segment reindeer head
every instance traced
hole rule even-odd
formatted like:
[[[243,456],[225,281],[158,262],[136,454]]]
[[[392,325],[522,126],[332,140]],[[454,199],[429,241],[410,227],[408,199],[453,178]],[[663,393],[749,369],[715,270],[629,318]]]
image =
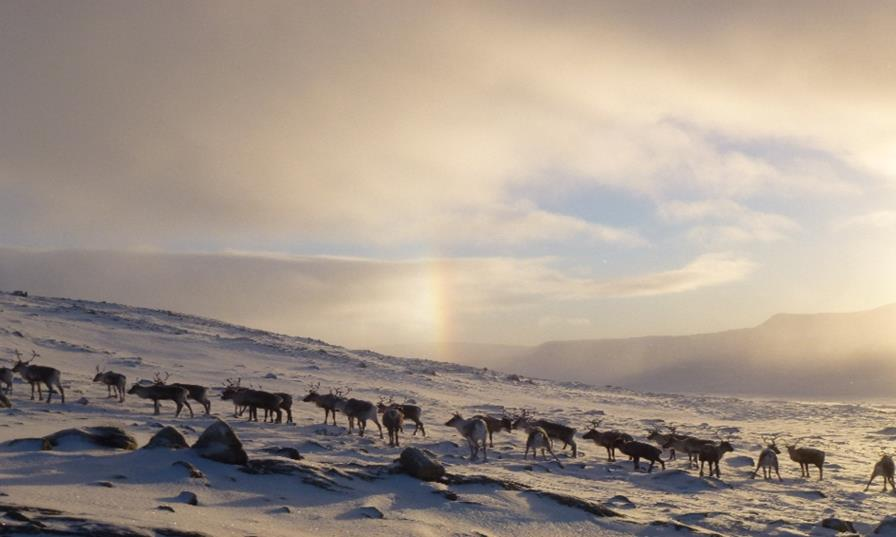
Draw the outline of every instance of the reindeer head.
[[[22,372],[39,354],[32,350],[32,358],[27,361],[23,361],[21,352],[16,348],[14,352],[16,356],[16,362],[11,371],[18,372]]]
[[[103,379],[105,373],[102,370],[102,369],[99,364],[97,364],[95,370],[96,368],[96,373],[93,379],[93,382],[101,382]]]
[[[773,450],[772,451],[777,454],[782,453],[776,443],[777,438],[783,434],[781,433],[777,433],[769,437],[764,436],[766,435],[761,435],[762,440],[766,445],[767,449]]]
[[[454,412],[451,418],[444,424],[447,426],[455,426],[459,423],[463,421],[463,418],[459,412]]]
[[[519,413],[515,415],[511,425],[513,430],[519,428],[530,421],[531,417],[527,409],[522,409]]]

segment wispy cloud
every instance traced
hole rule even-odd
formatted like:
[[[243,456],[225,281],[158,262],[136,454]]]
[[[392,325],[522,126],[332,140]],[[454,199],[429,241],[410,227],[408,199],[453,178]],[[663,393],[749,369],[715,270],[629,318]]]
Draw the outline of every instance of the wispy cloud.
[[[753,210],[732,200],[718,199],[695,201],[671,201],[660,203],[658,213],[663,220],[670,222],[699,223],[688,230],[688,236],[703,244],[724,244],[734,242],[747,242],[754,241],[769,242],[788,238],[801,229],[795,221],[783,215]]]
[[[839,219],[833,222],[832,226],[835,231],[860,230],[887,230],[896,231],[896,211],[888,210],[880,210]]]

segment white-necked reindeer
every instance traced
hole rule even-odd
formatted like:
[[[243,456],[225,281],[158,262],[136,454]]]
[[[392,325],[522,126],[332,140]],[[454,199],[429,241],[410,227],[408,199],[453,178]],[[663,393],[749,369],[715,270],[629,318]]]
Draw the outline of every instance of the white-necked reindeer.
[[[21,359],[21,354],[16,348],[15,352],[17,359],[12,371],[20,374],[31,386],[31,400],[34,400],[34,391],[36,385],[38,393],[38,399],[42,401],[42,395],[41,384],[46,385],[48,390],[48,397],[46,402],[50,403],[55,386],[59,390],[61,397],[61,402],[65,403],[65,397],[64,390],[61,383],[61,372],[57,369],[48,366],[30,365],[33,360],[41,355],[32,349],[32,358],[26,362]]]
[[[92,381],[106,385],[107,389],[107,398],[117,397],[120,402],[124,402],[126,389],[126,376],[122,374],[110,371],[103,371],[100,365],[96,365],[96,373]],[[113,395],[113,388],[115,392]]]
[[[458,413],[455,413],[449,421],[444,425],[456,428],[467,441],[470,449],[470,461],[474,460],[481,448],[483,456],[483,461],[487,461],[487,427],[485,421],[479,418],[465,419]]]
[[[778,455],[781,453],[776,444],[776,439],[783,433],[778,433],[767,439],[763,434],[762,439],[767,445],[760,453],[756,468],[751,476],[754,480],[760,469],[762,469],[763,473],[764,480],[770,480],[772,476],[772,471],[774,471],[780,481],[783,481],[779,472],[779,468]]]

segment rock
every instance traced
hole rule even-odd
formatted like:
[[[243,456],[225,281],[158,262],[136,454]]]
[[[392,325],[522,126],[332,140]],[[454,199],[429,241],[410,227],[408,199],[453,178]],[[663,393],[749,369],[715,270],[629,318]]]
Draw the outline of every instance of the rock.
[[[195,506],[198,505],[198,498],[196,494],[192,492],[188,491],[181,491],[176,500],[180,502]]]
[[[292,513],[292,509],[290,507],[286,506],[282,506],[278,508],[277,508],[272,511],[274,513]]]
[[[189,446],[184,436],[175,428],[171,426],[166,426],[153,435],[149,442],[144,447],[144,449],[154,449],[158,448],[179,449],[188,448]]]
[[[272,455],[283,457],[295,460],[302,460],[303,458],[297,449],[292,447],[271,447],[261,450]]]
[[[76,402],[76,404],[79,404],[85,406],[89,404],[89,400],[85,397],[80,397]]]
[[[181,466],[185,468],[189,471],[191,478],[205,478],[206,476],[197,468],[192,464],[186,461],[177,461],[173,463],[172,462],[172,466]]]
[[[192,448],[201,456],[208,459],[227,464],[244,465],[249,459],[237,435],[227,423],[219,419],[203,432]]]
[[[856,533],[855,529],[852,523],[835,517],[831,517],[822,520],[820,524],[822,527],[832,529],[840,533]]]
[[[604,504],[615,507],[626,508],[634,508],[636,507],[635,503],[625,496],[621,495],[616,495],[609,499],[604,502]]]
[[[372,506],[363,506],[357,510],[361,516],[365,518],[376,519],[381,519],[385,518],[384,513],[376,507]]]
[[[896,516],[888,516],[882,520],[872,533],[878,535],[883,535],[896,536]]]
[[[275,373],[269,372],[263,377],[266,379],[272,379],[276,380],[278,377]]]
[[[121,428],[112,426],[98,426],[81,429],[74,428],[62,430],[47,436],[43,438],[53,447],[57,447],[63,440],[70,439],[79,439],[87,441],[101,447],[120,449],[133,450],[137,448],[137,443],[135,439]]]
[[[1,392],[0,393],[0,408],[11,408],[12,404],[10,400]]]
[[[108,481],[98,481],[93,483],[94,486],[98,486],[108,488],[115,488],[115,486],[112,482]]]
[[[157,510],[164,511],[173,512],[171,513],[175,512],[175,510],[172,506],[164,505],[158,505]]]
[[[445,474],[445,469],[443,465],[437,461],[431,458],[418,448],[408,447],[401,452],[400,459],[400,466],[405,472],[414,477],[426,481],[436,481],[442,478]]]

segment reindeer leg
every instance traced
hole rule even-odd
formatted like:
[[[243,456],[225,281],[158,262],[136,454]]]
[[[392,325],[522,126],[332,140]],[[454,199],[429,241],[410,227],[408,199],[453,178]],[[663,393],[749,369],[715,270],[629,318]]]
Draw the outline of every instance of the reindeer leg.
[[[705,461],[701,461],[700,464],[700,470],[699,474],[701,478],[702,477],[704,476],[704,467]]]
[[[154,404],[154,415],[159,415],[160,413],[160,405],[158,400],[153,400]]]

